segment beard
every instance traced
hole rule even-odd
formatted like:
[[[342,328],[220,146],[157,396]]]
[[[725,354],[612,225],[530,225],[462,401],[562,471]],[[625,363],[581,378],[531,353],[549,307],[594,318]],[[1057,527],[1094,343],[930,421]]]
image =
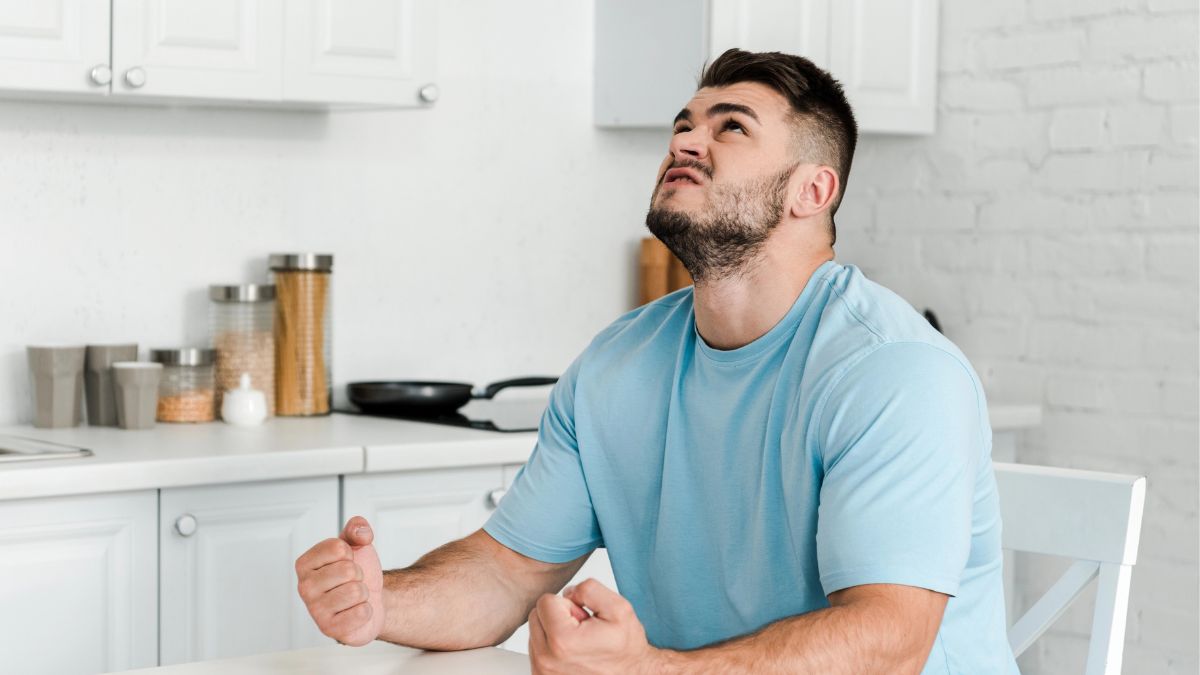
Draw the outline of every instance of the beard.
[[[697,284],[739,276],[749,269],[772,231],[781,222],[786,198],[786,186],[795,165],[780,172],[732,186],[721,186],[710,183],[709,201],[710,209],[705,213],[695,215],[656,204],[660,192],[673,189],[660,184],[652,197],[651,206],[646,217],[646,226],[680,261]],[[710,170],[685,161],[675,165],[701,169],[711,178]]]

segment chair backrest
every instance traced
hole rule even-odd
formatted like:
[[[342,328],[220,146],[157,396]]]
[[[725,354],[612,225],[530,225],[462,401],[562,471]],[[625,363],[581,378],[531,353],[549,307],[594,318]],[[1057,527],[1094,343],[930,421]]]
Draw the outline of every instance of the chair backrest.
[[[1130,579],[1139,544],[1145,494],[1145,478],[1138,476],[994,462],[1003,524],[1003,549],[1044,554],[1076,559],[1069,569],[1009,630],[1009,643],[1018,657],[1058,619],[1094,578],[1098,585],[1085,675],[1115,675],[1121,671]]]

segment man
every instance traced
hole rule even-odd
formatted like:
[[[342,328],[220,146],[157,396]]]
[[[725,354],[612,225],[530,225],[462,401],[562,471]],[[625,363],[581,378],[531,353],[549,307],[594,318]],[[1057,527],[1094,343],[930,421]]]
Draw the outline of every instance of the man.
[[[411,567],[382,574],[365,519],[351,518],[341,538],[322,541],[296,561],[300,592],[322,632],[352,646],[378,639],[429,649],[461,649],[498,644],[528,618],[533,670],[547,673],[734,672],[757,673],[988,673],[1017,671],[1005,637],[998,506],[990,460],[990,432],[981,385],[964,356],[900,298],[833,260],[834,214],[844,191],[858,130],[839,84],[803,57],[729,50],[707,68],[695,96],[677,116],[646,224],[685,264],[696,284],[630,312],[602,331],[567,370],[551,394],[532,457],[484,529],[429,553]],[[597,546],[606,546],[621,593],[590,580],[553,596]]]

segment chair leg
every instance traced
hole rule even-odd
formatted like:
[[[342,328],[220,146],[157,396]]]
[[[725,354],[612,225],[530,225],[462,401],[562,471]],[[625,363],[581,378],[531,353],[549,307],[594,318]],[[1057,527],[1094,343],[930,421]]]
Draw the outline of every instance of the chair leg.
[[[1100,567],[1090,643],[1085,675],[1119,675],[1122,665],[1132,566],[1115,563],[1102,563]]]

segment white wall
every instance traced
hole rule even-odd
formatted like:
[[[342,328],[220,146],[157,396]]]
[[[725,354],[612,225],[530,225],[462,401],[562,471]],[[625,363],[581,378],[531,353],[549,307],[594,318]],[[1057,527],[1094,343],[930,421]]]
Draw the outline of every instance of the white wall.
[[[519,375],[561,372],[597,330],[634,304],[636,255],[655,170],[666,149],[667,133],[596,131],[591,124],[591,4],[525,0],[514,3],[439,2],[439,84],[444,95],[433,109],[341,114],[119,107],[0,101],[0,402],[0,424],[31,419],[24,344],[134,340],[144,347],[200,343],[207,332],[206,284],[260,280],[269,252],[300,249],[335,253],[334,379],[429,378],[483,382]]]
[[[1198,323],[1197,234],[1197,3],[1193,0],[941,0],[938,133],[928,138],[864,137],[859,148],[839,222],[839,258],[852,262],[917,305],[934,307],[949,334],[973,361],[993,401],[1041,403],[1046,411],[1044,427],[1025,438],[1019,461],[1147,475],[1148,491],[1141,554],[1134,572],[1125,673],[1197,673],[1197,389]],[[1026,673],[1081,673],[1090,607],[1086,602],[1020,662]],[[1029,559],[1018,568],[1019,579],[1029,587],[1045,589],[1064,565]]]

